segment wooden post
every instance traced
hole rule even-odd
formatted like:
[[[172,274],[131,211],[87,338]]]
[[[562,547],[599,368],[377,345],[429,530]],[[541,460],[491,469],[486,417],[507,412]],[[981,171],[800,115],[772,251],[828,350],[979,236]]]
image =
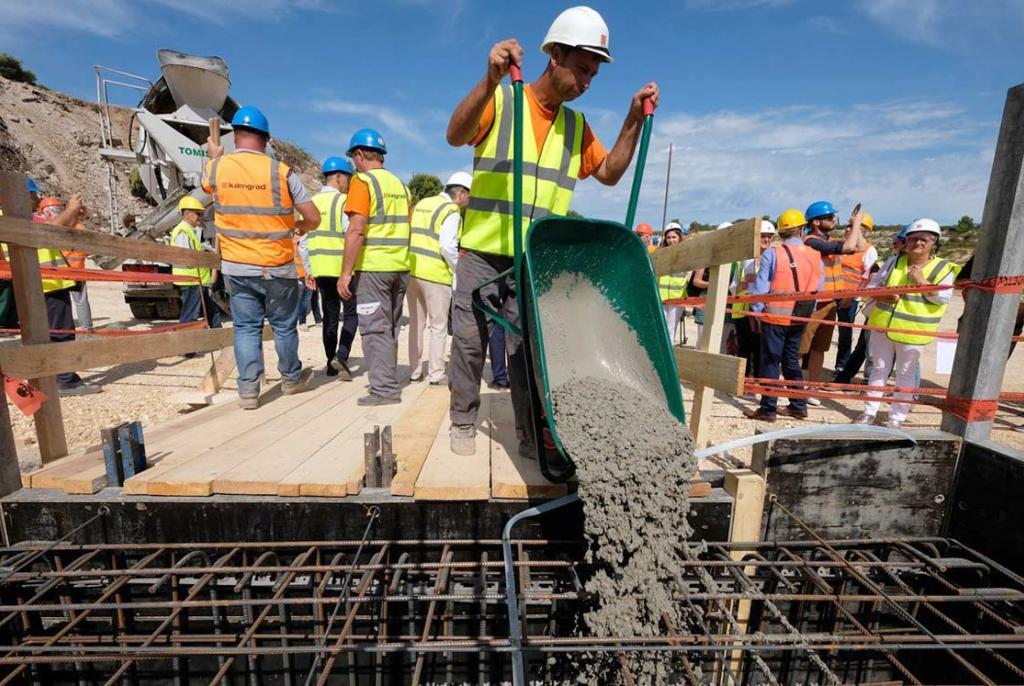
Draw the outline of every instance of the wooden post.
[[[733,504],[729,538],[729,542],[757,542],[761,540],[761,533],[766,487],[765,479],[760,475],[748,469],[735,469],[725,471],[724,488],[733,498]],[[742,632],[747,633],[751,609],[751,601],[747,599],[737,600],[733,610]],[[731,669],[735,672],[739,671],[742,661],[742,652],[736,649],[731,656]],[[744,552],[735,550],[729,554],[732,560],[739,561],[743,560]],[[742,573],[749,576],[755,569],[751,566],[743,568]]]
[[[705,352],[718,353],[720,349],[724,330],[725,309],[731,271],[731,263],[712,266],[709,271],[709,286],[704,313],[704,324],[701,338],[698,344],[698,349]],[[714,400],[715,389],[709,386],[697,385],[694,389],[693,403],[691,414],[691,430],[694,436],[696,450],[706,447],[710,440],[710,415]]]
[[[9,248],[14,296],[20,321],[22,344],[29,345],[50,342],[46,302],[43,293],[37,249],[10,243]],[[28,380],[49,398],[36,413],[34,419],[41,459],[45,463],[66,455],[68,451],[62,416],[58,385],[55,375]],[[25,175],[11,172],[0,172],[0,195],[3,199],[5,215],[29,219],[33,213]]]
[[[974,441],[987,439],[991,431],[995,405],[1001,389],[1014,323],[1020,300],[1019,293],[999,294],[972,288],[964,293],[969,299],[969,307],[965,307],[958,346],[950,379],[949,398],[986,403],[972,411],[967,407],[958,414],[947,409],[943,411],[942,429]],[[982,280],[1002,275],[1018,275],[1024,272],[1024,176],[1021,171],[1024,158],[1024,83],[1008,90],[991,173],[971,279]]]

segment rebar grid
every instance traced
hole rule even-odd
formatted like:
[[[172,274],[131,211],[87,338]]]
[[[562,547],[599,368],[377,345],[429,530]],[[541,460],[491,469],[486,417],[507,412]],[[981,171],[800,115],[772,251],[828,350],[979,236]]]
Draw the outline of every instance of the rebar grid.
[[[508,679],[512,653],[501,541],[404,541],[370,540],[276,544],[235,543],[191,545],[23,545],[0,550],[0,683],[146,684],[151,683],[304,684],[312,673],[314,683],[438,683],[499,683]],[[547,681],[565,677],[566,653],[611,653],[615,656],[648,651],[679,652],[680,684],[838,684],[871,683],[940,684],[1024,684],[1024,579],[955,541],[936,538],[895,539],[728,544],[690,544],[680,549],[683,626],[662,626],[658,637],[581,635],[578,612],[587,571],[581,563],[584,547],[580,541],[514,541],[517,605],[530,678]]]

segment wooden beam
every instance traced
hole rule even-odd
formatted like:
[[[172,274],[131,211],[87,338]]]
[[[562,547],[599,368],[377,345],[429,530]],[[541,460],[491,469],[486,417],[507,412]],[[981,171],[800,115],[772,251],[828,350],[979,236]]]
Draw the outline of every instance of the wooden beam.
[[[43,244],[30,247],[10,241],[8,249],[12,272],[13,293],[19,317],[23,347],[19,350],[40,355],[43,348],[68,346],[70,342],[50,343],[50,330],[45,297],[43,293],[37,247],[55,247]],[[74,367],[63,370],[44,370],[31,373],[18,371],[8,365],[0,363],[7,374],[26,379],[49,398],[33,416],[41,458],[44,464],[66,455],[68,451],[63,422],[58,384],[54,374],[58,371],[75,371]],[[31,199],[27,189],[27,178],[21,173],[1,172],[0,177],[0,195],[3,199],[5,214],[0,220],[24,224],[31,230],[39,229],[41,233],[51,226],[27,220],[32,216]]]
[[[14,217],[7,211],[9,202],[8,195],[4,194],[5,215],[0,218],[0,241],[32,248],[46,247],[84,252],[90,254],[152,261],[186,267],[199,267],[220,268],[220,257],[215,253],[175,247],[144,240],[130,239],[97,232],[37,223],[26,219]],[[24,186],[24,176],[18,175]]]
[[[17,452],[12,428],[7,399],[4,393],[4,397],[0,398],[0,497],[4,496],[17,490],[22,487],[22,482]]]
[[[14,376],[31,378],[67,371],[88,369],[143,361],[184,354],[190,352],[207,352],[221,349],[233,345],[233,328],[196,329],[144,335],[144,344],[139,337],[129,336],[24,346],[0,348],[0,368]]]
[[[1024,84],[1019,84],[1008,91],[991,171],[983,214],[984,230],[980,231],[970,279],[977,280],[1021,274],[1024,269]],[[1019,292],[997,293],[971,288],[963,293],[969,304],[965,308],[949,386],[949,398],[984,402],[994,408],[1002,387],[1014,324],[1020,301]],[[973,441],[987,440],[990,436],[994,412],[963,413],[967,418],[944,409],[941,428]]]
[[[745,360],[734,356],[678,347],[673,347],[675,355],[680,379],[695,385],[707,387],[734,395],[742,395],[744,386]]]
[[[724,229],[704,233],[687,238],[678,244],[670,247],[657,250],[651,255],[656,276],[661,276],[675,274],[756,257],[760,256],[760,220],[749,219]]]
[[[717,353],[720,348],[724,329],[724,321],[730,274],[731,264],[721,264],[710,267],[708,280],[710,285],[704,310],[705,321],[698,347],[700,351]],[[694,436],[696,450],[706,447],[710,440],[710,429],[709,425],[715,389],[709,386],[697,385],[694,390],[693,402],[691,414],[691,430]]]
[[[236,367],[236,361],[233,344],[218,352],[214,353],[210,368],[199,387],[199,392],[214,394],[219,392]]]
[[[729,542],[757,542],[761,540],[761,528],[766,488],[765,481],[762,476],[748,469],[731,469],[725,471],[724,488],[734,498],[733,511],[730,526]],[[741,560],[745,552],[737,551],[731,554],[733,560]]]
[[[421,470],[435,441],[449,441],[448,435],[439,432],[443,420],[448,411],[450,403],[450,394],[446,386],[437,386],[426,389],[411,408],[401,416],[393,426],[393,452],[397,467],[390,489],[393,496],[412,496]]]

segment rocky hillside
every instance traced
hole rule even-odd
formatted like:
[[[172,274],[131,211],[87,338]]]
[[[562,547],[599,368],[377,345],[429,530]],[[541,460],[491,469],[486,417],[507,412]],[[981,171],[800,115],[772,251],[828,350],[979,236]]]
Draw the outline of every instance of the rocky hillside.
[[[108,198],[106,165],[99,156],[100,138],[100,118],[97,105],[44,88],[0,78],[0,169],[21,171],[29,174],[39,183],[45,194],[63,197],[80,191],[89,211],[87,228],[103,231],[108,230],[107,211]],[[318,164],[306,151],[285,141],[276,141],[275,145],[282,159],[298,172],[309,189],[316,190],[320,185]],[[150,207],[143,201],[129,194],[130,164],[115,165],[117,192],[122,213],[144,215]],[[131,114],[128,109],[112,108],[114,136],[126,141]]]

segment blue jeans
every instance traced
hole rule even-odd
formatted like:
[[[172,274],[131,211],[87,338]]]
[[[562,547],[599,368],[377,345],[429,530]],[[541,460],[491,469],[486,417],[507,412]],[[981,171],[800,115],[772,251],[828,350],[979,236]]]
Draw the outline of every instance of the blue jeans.
[[[504,386],[509,386],[509,381],[506,359],[506,352],[505,331],[500,325],[494,325],[489,336],[489,352],[493,383]]]
[[[305,287],[304,279],[298,279],[299,288],[300,294],[297,319],[298,323],[306,324],[307,316],[312,313],[315,324],[321,323],[322,318],[317,290],[311,290]]]
[[[298,282],[293,278],[240,277],[224,275],[231,302],[232,317],[234,321],[234,347],[238,371],[238,389],[240,397],[247,398],[258,396],[260,389],[259,380],[264,371],[262,348],[262,333],[264,318],[270,323],[278,359],[278,369],[283,379],[292,382],[298,382],[301,370],[301,363],[298,357],[297,317],[299,297]]]
[[[787,326],[763,323],[761,334],[761,357],[759,377],[770,379],[779,379],[780,369],[785,380],[803,380],[799,352],[801,340],[806,324],[799,324]],[[763,411],[774,413],[777,408],[777,396],[762,395],[760,407]],[[802,398],[790,398],[789,405],[796,411],[806,412],[806,400]]]
[[[850,358],[853,345],[853,329],[848,327],[838,327],[838,338],[837,351],[834,369],[838,372],[844,368]],[[847,323],[853,323],[857,312],[858,302],[855,298],[848,307],[837,309],[837,321]]]
[[[193,322],[203,318],[203,301],[205,301],[206,313],[206,319],[210,328],[221,328],[221,323],[219,307],[213,301],[208,287],[196,286],[180,286],[181,308],[179,323]]]

